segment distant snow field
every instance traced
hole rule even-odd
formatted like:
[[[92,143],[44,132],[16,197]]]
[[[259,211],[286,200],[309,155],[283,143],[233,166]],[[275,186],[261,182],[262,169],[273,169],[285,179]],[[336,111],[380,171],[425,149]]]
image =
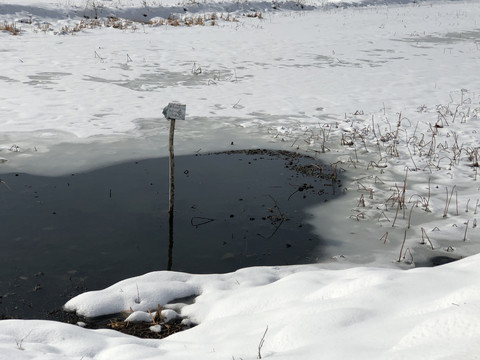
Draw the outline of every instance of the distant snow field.
[[[104,290],[87,292],[70,300],[64,308],[88,317],[133,310],[132,318],[149,320],[149,312],[167,304],[198,325],[161,340],[140,339],[110,330],[91,330],[74,325],[38,320],[0,320],[0,359],[295,359],[480,359],[480,254],[480,238],[477,224],[480,202],[478,181],[480,96],[480,3],[476,1],[325,1],[259,2],[120,0],[7,0],[0,3],[0,124],[0,171],[55,175],[91,169],[121,161],[167,155],[168,124],[161,111],[171,100],[187,104],[187,119],[176,123],[175,154],[256,148],[271,148],[303,152],[334,165],[335,172],[345,177],[342,197],[310,209],[305,218],[325,240],[321,251],[330,255],[329,262],[310,265],[245,268],[229,274],[200,275],[159,271],[122,281]],[[193,303],[175,304],[183,297],[195,298]]]

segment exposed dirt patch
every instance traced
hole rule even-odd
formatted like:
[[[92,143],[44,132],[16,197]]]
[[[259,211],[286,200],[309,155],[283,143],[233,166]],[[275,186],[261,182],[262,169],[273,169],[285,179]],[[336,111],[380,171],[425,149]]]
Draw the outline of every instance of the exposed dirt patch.
[[[187,326],[182,324],[182,320],[174,320],[169,323],[145,323],[141,322],[137,323],[126,322],[121,319],[113,319],[107,326],[111,328],[120,332],[142,338],[147,338],[160,339],[164,338],[181,331],[191,328],[193,326]],[[158,326],[159,331],[155,330]]]
[[[73,313],[61,310],[57,310],[50,313],[50,318],[62,322],[83,327],[89,329],[111,329],[126,334],[142,338],[161,339],[169,336],[178,332],[186,330],[195,326],[196,324],[180,318],[166,322],[157,316],[153,317],[151,322],[131,322],[125,321],[126,315],[122,314],[116,314],[93,318],[86,318]],[[4,317],[1,319],[7,319]]]

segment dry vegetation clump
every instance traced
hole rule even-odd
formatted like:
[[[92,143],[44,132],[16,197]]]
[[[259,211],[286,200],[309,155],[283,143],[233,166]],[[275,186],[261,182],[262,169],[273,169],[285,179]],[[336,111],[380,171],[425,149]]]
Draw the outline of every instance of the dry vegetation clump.
[[[131,20],[114,16],[102,19],[97,17],[93,18],[85,17],[78,22],[62,26],[60,30],[55,31],[51,24],[47,23],[40,24],[36,24],[32,31],[37,32],[51,32],[55,34],[72,34],[77,33],[83,30],[103,28],[111,28],[125,31],[130,30],[134,31],[138,30],[139,25],[155,27],[164,25],[169,26],[186,26],[190,27],[195,26],[217,25],[220,21],[229,22],[238,22],[238,19],[230,14],[216,13],[204,13],[206,14],[195,16],[186,16],[178,17],[172,14],[167,18],[157,18],[144,22]],[[17,35],[20,31],[15,24],[6,24],[0,25],[0,29],[11,33]],[[248,17],[262,19],[261,13],[248,14]]]
[[[255,11],[254,13],[250,13],[243,16],[245,16],[250,18],[254,18],[263,19],[263,16],[261,12],[259,12]]]
[[[440,105],[428,108],[424,106],[418,108],[414,118],[409,118],[401,113],[389,114],[384,110],[369,114],[361,110],[356,110],[333,124],[329,122],[315,126],[295,127],[279,130],[273,127],[269,129],[274,137],[285,142],[291,142],[291,148],[317,154],[341,152],[341,156],[334,155],[336,169],[341,172],[349,168],[354,180],[343,188],[345,192],[352,190],[359,194],[345,218],[357,222],[370,222],[379,232],[377,239],[386,246],[399,246],[398,261],[410,266],[415,264],[415,248],[422,246],[436,254],[449,253],[448,258],[459,259],[461,254],[454,254],[457,243],[469,241],[477,227],[477,216],[479,212],[480,198],[469,190],[469,186],[454,181],[458,178],[468,178],[476,188],[480,166],[480,147],[475,141],[476,130],[474,124],[480,117],[479,97],[463,89],[456,92],[457,98],[446,105]],[[424,227],[428,221],[430,228]]]
[[[103,25],[106,27],[110,27],[115,29],[124,30],[134,27],[136,28],[134,22],[130,20],[124,19],[120,19],[116,17],[109,17],[108,19],[104,21]]]
[[[136,30],[137,28],[136,23],[130,20],[117,18],[118,17],[109,17],[103,21],[96,19],[83,19],[78,23],[73,26],[66,25],[62,27],[61,32],[64,33],[74,33],[79,32],[85,29],[91,29],[100,28],[104,27],[117,29],[121,30],[125,30],[129,29]],[[42,31],[46,30],[41,29]]]
[[[46,33],[50,31],[53,31],[53,29],[51,28],[49,23],[45,23],[41,24],[38,24],[36,29],[34,29],[35,32],[40,31]]]
[[[20,33],[20,29],[17,28],[16,23],[12,23],[10,24],[5,22],[4,24],[0,24],[0,31],[5,31],[10,33],[13,35],[17,35]]]
[[[218,22],[222,20],[226,22],[238,22],[235,16],[231,17],[228,13],[225,17],[223,13],[220,14],[213,13],[209,14],[200,15],[195,17],[185,17],[183,20],[184,25],[189,26],[202,26],[209,25],[214,26]]]

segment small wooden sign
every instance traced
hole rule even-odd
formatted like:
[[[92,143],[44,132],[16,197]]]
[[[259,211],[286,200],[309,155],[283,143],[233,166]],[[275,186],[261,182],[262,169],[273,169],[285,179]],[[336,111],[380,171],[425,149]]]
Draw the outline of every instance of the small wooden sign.
[[[186,109],[186,105],[185,104],[175,103],[169,103],[163,110],[163,114],[167,120],[185,120]]]

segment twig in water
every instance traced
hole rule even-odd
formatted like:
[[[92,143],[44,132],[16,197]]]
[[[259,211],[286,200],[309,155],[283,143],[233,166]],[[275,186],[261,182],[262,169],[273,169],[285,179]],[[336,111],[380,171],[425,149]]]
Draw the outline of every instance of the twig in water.
[[[269,209],[272,213],[274,208],[275,209],[276,209],[278,213],[278,215],[272,215],[268,217],[272,220],[272,225],[276,225],[274,230],[268,237],[264,237],[264,236],[260,234],[256,234],[265,239],[269,239],[273,237],[286,219],[285,215],[284,214],[278,205],[277,201],[270,195],[268,195],[272,200],[275,204],[273,208]],[[278,224],[276,224],[278,220],[280,220]]]
[[[216,220],[212,218],[198,217],[192,217],[191,220],[191,225],[197,228],[202,225],[215,221]]]

